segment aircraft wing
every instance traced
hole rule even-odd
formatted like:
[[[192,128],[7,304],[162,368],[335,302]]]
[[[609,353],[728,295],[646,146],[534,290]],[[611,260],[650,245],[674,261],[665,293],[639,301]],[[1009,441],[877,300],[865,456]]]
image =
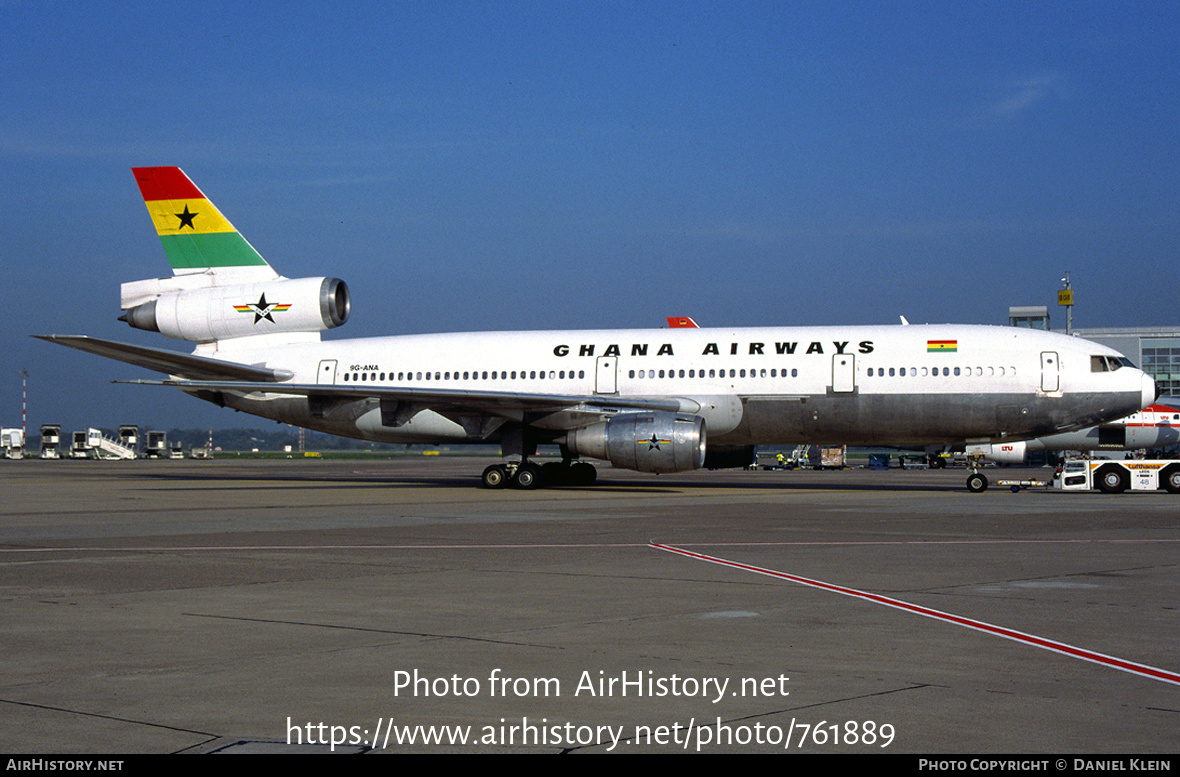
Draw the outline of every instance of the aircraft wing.
[[[611,395],[569,395],[368,385],[298,384],[204,380],[169,380],[126,380],[136,385],[159,385],[176,387],[188,391],[201,391],[281,394],[344,399],[383,399],[412,404],[440,411],[472,411],[485,414],[512,417],[521,412],[556,412],[580,408],[599,410],[644,410],[678,412],[682,409],[681,402],[673,398],[618,397]]]
[[[275,370],[181,353],[164,349],[134,345],[80,335],[33,335],[40,339],[189,380],[232,380],[268,382],[288,380],[293,374],[283,370]]]
[[[587,420],[613,411],[636,410],[680,412],[683,408],[680,400],[667,397],[649,398],[606,395],[575,395],[397,386],[283,383],[293,377],[290,372],[78,335],[34,335],[41,339],[167,374],[169,379],[117,381],[131,384],[170,386],[191,392],[267,393],[309,397],[322,402],[378,399],[400,419],[407,420],[420,410],[432,410],[453,419],[476,417],[516,420],[551,415],[550,428],[570,428],[585,424]]]

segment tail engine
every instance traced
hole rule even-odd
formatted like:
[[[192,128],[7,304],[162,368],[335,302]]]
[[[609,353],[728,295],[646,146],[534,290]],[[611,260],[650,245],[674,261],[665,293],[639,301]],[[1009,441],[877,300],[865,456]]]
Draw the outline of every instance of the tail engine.
[[[274,333],[317,332],[336,327],[346,322],[350,311],[350,297],[347,285],[337,278],[303,278],[299,279],[278,279],[266,282],[168,290],[164,287],[144,300],[142,296],[127,304],[129,283],[124,285],[124,314],[120,318],[134,328],[158,332],[169,337],[196,342],[204,342]]]

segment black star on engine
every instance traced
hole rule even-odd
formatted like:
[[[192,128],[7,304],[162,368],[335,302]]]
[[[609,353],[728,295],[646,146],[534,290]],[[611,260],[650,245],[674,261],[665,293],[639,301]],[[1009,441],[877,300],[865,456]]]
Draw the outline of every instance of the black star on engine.
[[[200,212],[192,213],[189,210],[188,204],[186,203],[183,213],[179,213],[173,214],[180,219],[180,223],[178,230],[182,229],[186,226],[195,231],[193,220]]]
[[[265,293],[263,292],[258,303],[252,307],[254,311],[255,315],[254,323],[257,324],[259,320],[264,318],[272,323],[275,323],[271,313],[273,306],[268,305],[265,298]]]
[[[660,441],[657,435],[653,433],[652,439],[648,441],[649,445],[648,451],[653,449],[660,450]]]

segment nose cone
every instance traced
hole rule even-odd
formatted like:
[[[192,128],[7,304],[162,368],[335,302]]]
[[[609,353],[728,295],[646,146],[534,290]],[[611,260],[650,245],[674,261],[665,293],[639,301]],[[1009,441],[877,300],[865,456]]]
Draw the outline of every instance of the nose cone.
[[[1142,407],[1146,407],[1152,404],[1158,397],[1158,389],[1155,380],[1148,374],[1142,373],[1141,383],[1142,399]]]

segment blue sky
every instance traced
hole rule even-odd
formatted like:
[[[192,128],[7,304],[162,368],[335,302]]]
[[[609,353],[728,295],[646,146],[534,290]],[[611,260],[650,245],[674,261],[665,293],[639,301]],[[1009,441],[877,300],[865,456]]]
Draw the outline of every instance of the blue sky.
[[[20,424],[20,369],[30,371],[29,424],[215,426],[266,424],[160,389],[109,385],[110,380],[151,374],[31,339],[33,333],[79,333],[181,349],[184,345],[118,323],[118,283],[168,272],[129,167],[179,164],[280,273],[292,277],[334,275],[353,288],[353,318],[328,338],[454,330],[659,326],[672,313],[717,326],[922,322],[1005,323],[1008,305],[1054,305],[1063,273],[1073,273],[1076,326],[1174,326],[1180,202],[1180,3],[657,2],[119,3],[0,0],[0,213],[11,324],[3,328],[0,423]]]

